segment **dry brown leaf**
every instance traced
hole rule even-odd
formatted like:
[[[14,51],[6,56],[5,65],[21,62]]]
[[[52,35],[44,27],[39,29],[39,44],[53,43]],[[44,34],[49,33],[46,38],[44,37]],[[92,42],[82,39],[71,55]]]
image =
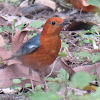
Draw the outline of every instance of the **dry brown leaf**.
[[[56,3],[54,1],[50,0],[36,0],[35,3],[36,4],[42,4],[51,8],[54,10],[56,9]]]
[[[26,0],[22,2],[19,7],[23,8],[21,7],[27,7],[28,5],[28,0]]]
[[[12,38],[12,51],[13,53],[17,51],[22,44],[25,36],[26,36],[27,32],[32,30],[34,28],[30,27],[25,27],[27,28],[24,28],[21,32],[16,29],[15,30],[15,34]]]
[[[53,67],[54,66],[53,72],[51,76],[53,77],[57,76],[57,72],[56,71],[60,70],[62,68],[66,70],[66,72],[68,72],[70,76],[70,77],[75,73],[72,68],[67,65],[59,58],[60,59],[57,59],[54,63],[49,66],[46,72],[46,75],[48,75]]]
[[[33,71],[32,77],[29,76],[29,68],[22,65],[21,66],[21,62],[15,59],[10,60],[6,61],[4,60],[6,59],[10,57],[11,57],[12,53],[16,51],[21,46],[25,36],[26,36],[27,32],[32,30],[34,28],[30,27],[27,27],[21,30],[23,31],[20,32],[16,29],[15,35],[12,37],[12,51],[6,51],[5,48],[1,47],[0,48],[0,58],[2,58],[1,62],[4,62],[5,63],[4,68],[5,69],[0,69],[0,76],[1,74],[2,78],[0,78],[0,87],[8,87],[12,85],[12,83],[13,85],[12,80],[17,78],[19,79],[25,77],[26,79],[24,82],[23,80],[21,84],[19,84],[17,85],[23,86],[27,83],[30,83],[30,79],[33,79],[34,81],[34,85],[37,85],[41,83],[40,77],[39,76],[37,72]]]
[[[85,91],[77,89],[76,88],[68,87],[67,88],[68,91],[67,94],[69,97],[74,91],[74,95],[75,94],[79,96],[83,96],[81,95],[87,94],[87,91],[83,90]],[[64,85],[59,92],[56,93],[61,96],[65,96],[66,87]]]
[[[98,25],[92,22],[84,21],[73,21],[71,24],[70,23],[66,29],[67,30],[72,31],[85,29],[86,30],[90,30],[92,26],[97,25],[98,27]]]
[[[82,0],[82,4],[85,6],[89,6],[89,3],[88,5],[87,0]]]
[[[2,11],[4,7],[4,3],[2,3],[0,2],[1,3],[0,6],[0,11]]]
[[[15,26],[25,23],[26,24],[28,24],[34,21],[36,21],[36,20],[25,18],[27,17],[22,16],[21,17],[16,20],[18,20],[15,24]]]
[[[12,6],[8,3],[6,2],[2,2],[4,3],[0,3],[3,5],[2,14],[14,15],[17,16],[15,15],[20,15],[21,17],[21,12],[20,7]]]
[[[0,27],[1,25],[6,26],[7,24],[6,18],[5,20],[1,15],[0,18]]]
[[[33,15],[36,14],[43,12],[44,10],[47,11],[53,11],[51,8],[45,5],[40,3],[41,4],[37,3],[39,4],[33,4],[27,7],[25,7],[21,9],[23,15],[28,18],[33,18]]]
[[[2,15],[1,17],[5,19],[7,22],[7,24],[13,24],[14,23],[14,19],[15,21],[19,19],[18,18],[17,16],[10,16],[6,14],[7,15]]]
[[[94,12],[98,11],[98,8],[94,6],[87,4],[87,0],[72,0],[68,1],[70,0],[64,0],[67,2],[73,4],[74,7],[80,10],[87,12]]]
[[[4,50],[6,49],[2,47],[0,47],[0,59],[1,57],[3,61],[4,60],[10,57],[11,57],[12,53],[12,52]]]
[[[24,86],[26,83],[30,83],[29,70],[30,69],[26,67],[18,64],[15,65],[12,65],[8,67],[8,66],[3,69],[0,69],[0,76],[2,76],[0,79],[0,88],[12,86],[11,85],[15,83],[12,83],[12,80],[15,79],[20,79],[24,77],[27,79],[24,81],[23,80],[21,84],[17,84],[20,86]],[[34,85],[40,84],[41,83],[39,75],[37,74],[38,73],[33,71],[32,73],[32,77],[30,77],[34,80],[33,84],[34,82]]]
[[[76,72],[85,71],[91,74],[92,74],[96,73],[92,70],[96,69],[97,75],[100,79],[100,63],[95,63],[97,64],[89,65],[79,66],[72,69]]]
[[[90,85],[92,86],[86,86],[82,89],[85,90],[90,91],[88,90],[96,91],[97,90],[97,86],[96,86]]]
[[[68,91],[68,95],[71,95],[74,91],[74,95],[75,94],[79,96],[83,96],[81,95],[87,94],[87,91],[80,90],[75,88],[69,87],[67,87]]]
[[[0,34],[0,47],[5,45],[5,42],[2,36]]]

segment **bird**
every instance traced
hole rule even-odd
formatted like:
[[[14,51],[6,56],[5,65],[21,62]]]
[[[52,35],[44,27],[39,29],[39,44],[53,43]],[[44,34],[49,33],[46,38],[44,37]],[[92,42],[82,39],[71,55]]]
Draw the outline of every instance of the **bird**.
[[[12,58],[16,58],[20,59],[20,60],[22,63],[24,65],[30,68],[30,69],[37,70],[41,70],[46,68],[55,61],[56,57],[57,57],[61,47],[61,42],[60,35],[62,28],[63,30],[64,25],[66,25],[67,21],[65,21],[61,18],[57,17],[52,17],[48,19],[45,24],[44,23],[43,29],[41,33],[39,33],[35,36],[30,39],[25,43],[14,53],[13,54],[11,58],[10,59]],[[7,59],[9,60],[9,58]]]

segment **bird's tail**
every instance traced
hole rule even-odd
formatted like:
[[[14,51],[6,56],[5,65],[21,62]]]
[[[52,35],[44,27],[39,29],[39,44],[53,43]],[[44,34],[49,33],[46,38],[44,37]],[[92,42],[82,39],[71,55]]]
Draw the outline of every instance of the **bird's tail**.
[[[5,61],[11,60],[15,58],[16,57],[12,56],[4,60]]]

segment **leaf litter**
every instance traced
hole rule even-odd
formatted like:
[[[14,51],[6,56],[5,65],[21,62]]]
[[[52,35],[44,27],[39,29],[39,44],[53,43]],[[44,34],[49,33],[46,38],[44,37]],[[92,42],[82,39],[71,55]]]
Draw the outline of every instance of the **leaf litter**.
[[[67,55],[66,57],[62,57],[61,59],[57,59],[53,72],[51,76],[53,77],[57,76],[58,73],[55,71],[57,71],[61,68],[63,68],[69,73],[70,77],[76,72],[84,71],[89,73],[90,74],[95,74],[95,72],[93,72],[93,69],[96,69],[96,71],[99,78],[100,76],[99,68],[100,64],[98,59],[96,64],[96,61],[92,62],[90,58],[84,53],[81,53],[84,55],[78,56],[76,55],[81,52],[86,52],[90,55],[97,53],[99,53],[99,48],[96,49],[96,51],[93,47],[93,45],[98,46],[98,40],[95,40],[94,36],[93,39],[95,42],[92,41],[92,44],[90,38],[88,37],[91,33],[92,32],[85,32],[81,33],[81,32],[86,30],[90,30],[93,25],[95,25],[99,26],[100,25],[95,23],[99,23],[99,21],[95,19],[98,19],[98,17],[91,13],[81,13],[81,15],[78,11],[74,10],[74,12],[70,11],[71,7],[68,11],[61,13],[63,12],[57,12],[49,11],[47,8],[51,6],[46,3],[46,8],[44,7],[43,9],[47,9],[47,10],[39,12],[38,13],[39,9],[34,13],[28,11],[24,12],[31,16],[25,16],[21,10],[19,9],[24,9],[26,8],[16,6],[12,6],[8,3],[2,2],[2,4],[0,4],[0,6],[2,9],[0,11],[0,28],[6,26],[10,27],[8,28],[13,28],[11,27],[14,23],[15,20],[15,27],[18,25],[22,24],[26,24],[27,26],[26,26],[20,31],[19,31],[15,28],[14,32],[13,30],[13,35],[9,30],[7,31],[6,32],[7,28],[5,28],[5,32],[2,28],[0,43],[1,43],[0,52],[1,63],[0,75],[2,76],[0,79],[0,87],[8,87],[12,85],[12,80],[17,78],[22,79],[20,78],[26,77],[26,80],[20,84],[17,85],[23,87],[28,81],[30,83],[28,72],[28,68],[22,65],[20,61],[17,61],[16,59],[6,62],[7,61],[3,61],[8,58],[12,55],[12,53],[16,51],[21,45],[27,41],[27,33],[29,32],[32,34],[31,30],[33,29],[32,27],[28,27],[29,23],[30,23],[33,21],[39,20],[44,22],[50,17],[51,17],[55,16],[64,18],[64,19],[69,21],[70,24],[66,26],[62,33],[64,36],[62,39],[63,42],[69,45],[69,47],[64,47],[61,49],[61,53],[62,52],[64,48]],[[33,75],[32,77],[35,83],[35,85],[41,84],[41,81],[39,76],[37,72],[33,71]],[[52,71],[53,64],[49,66],[46,72],[47,72],[45,76],[47,76],[50,72],[51,69]],[[8,45],[10,43],[11,46],[9,51],[3,47],[8,47],[5,45]],[[62,95],[65,87],[63,87],[63,89],[57,93]],[[38,29],[34,29],[37,33],[41,32],[41,27],[37,30]],[[4,34],[6,33],[7,38],[5,40]],[[56,6],[54,2],[54,8],[50,8],[54,10]],[[61,9],[59,5],[59,9],[62,11],[62,7]],[[7,44],[5,44],[5,42],[7,39]],[[39,2],[40,5],[42,3],[38,0]],[[82,37],[83,36],[87,36],[86,38]],[[27,9],[31,7],[29,5]],[[87,41],[83,43],[82,41]],[[70,92],[72,88],[68,91]],[[83,95],[84,93],[80,94]],[[94,15],[95,17],[95,18],[93,17]],[[10,98],[9,95],[8,98]],[[27,8],[27,3],[26,6]],[[85,27],[80,27],[83,26]],[[80,93],[82,92],[77,92]],[[45,1],[47,0],[43,0]],[[16,11],[15,9],[16,7]]]

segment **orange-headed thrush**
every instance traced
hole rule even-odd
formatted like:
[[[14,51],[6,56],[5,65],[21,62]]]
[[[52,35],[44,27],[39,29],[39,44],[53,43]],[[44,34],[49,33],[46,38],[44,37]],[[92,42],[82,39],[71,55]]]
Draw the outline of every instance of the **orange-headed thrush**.
[[[61,45],[60,35],[59,35],[65,23],[63,19],[56,17],[51,17],[53,18],[49,18],[44,25],[43,30],[40,34],[37,34],[37,35],[33,37],[24,44],[18,49],[18,51],[13,54],[13,57],[18,57],[18,58],[20,57],[21,62],[26,66],[31,68],[34,69],[40,69],[48,67],[49,65],[53,63],[57,56],[59,52]]]

